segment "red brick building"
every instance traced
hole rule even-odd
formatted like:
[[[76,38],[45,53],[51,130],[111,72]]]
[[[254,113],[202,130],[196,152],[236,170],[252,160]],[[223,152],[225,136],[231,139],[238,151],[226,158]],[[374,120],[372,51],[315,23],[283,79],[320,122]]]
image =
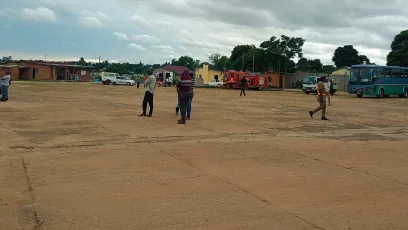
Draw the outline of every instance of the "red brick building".
[[[78,79],[82,81],[92,81],[92,73],[95,67],[89,66],[74,65],[68,64],[55,62],[33,61],[26,61],[22,60],[20,61],[11,61],[4,63],[0,64],[0,76],[4,75],[5,71],[9,70],[11,73],[12,80],[73,80]]]

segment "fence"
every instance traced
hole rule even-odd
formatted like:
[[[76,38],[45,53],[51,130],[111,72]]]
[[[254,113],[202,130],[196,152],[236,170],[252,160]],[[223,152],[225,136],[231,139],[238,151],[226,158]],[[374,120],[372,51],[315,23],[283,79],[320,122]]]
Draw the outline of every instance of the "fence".
[[[289,73],[285,79],[285,88],[295,88],[298,86],[297,82],[301,82],[305,76],[310,76],[315,75],[317,74],[315,73]],[[347,87],[348,79],[345,75],[329,75],[330,80],[331,79],[338,84],[338,90],[341,91],[347,91]],[[327,74],[323,73],[319,73],[316,75],[320,76],[327,76]]]

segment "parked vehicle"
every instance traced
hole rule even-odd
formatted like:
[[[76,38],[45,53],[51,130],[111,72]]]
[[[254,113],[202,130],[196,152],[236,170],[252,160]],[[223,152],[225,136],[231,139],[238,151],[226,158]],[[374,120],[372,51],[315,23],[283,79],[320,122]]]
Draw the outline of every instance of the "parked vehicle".
[[[223,86],[223,82],[215,81],[216,80],[209,82],[208,82],[204,84],[206,87],[219,87]]]
[[[114,81],[117,76],[119,76],[119,74],[117,73],[107,72],[103,72],[101,73],[101,77],[100,81],[105,85],[109,85]]]
[[[303,78],[303,91],[307,94],[313,93],[317,93],[317,86],[318,80],[316,80],[320,77],[316,76],[307,76]]]
[[[307,94],[313,93],[317,93],[318,78],[321,78],[318,76],[307,76],[303,78],[303,91]],[[338,89],[338,85],[334,78],[333,80],[332,78],[333,82],[333,88],[334,94]]]
[[[224,83],[227,89],[228,88],[234,88],[232,89],[240,88],[240,82],[243,77],[245,77],[247,81],[247,85],[246,88],[251,89],[260,89],[267,88],[268,86],[268,79],[266,75],[261,74],[238,71],[229,70],[225,72],[224,77]]]
[[[135,81],[128,78],[129,77],[120,76],[116,76],[115,79],[114,79],[112,84],[115,85],[122,85],[133,86],[135,85]]]
[[[408,97],[408,67],[390,66],[364,65],[352,65],[350,69],[351,70],[346,72],[346,74],[349,78],[347,89],[350,94],[356,94],[360,98],[364,96],[372,97],[385,98],[395,95],[403,98]]]

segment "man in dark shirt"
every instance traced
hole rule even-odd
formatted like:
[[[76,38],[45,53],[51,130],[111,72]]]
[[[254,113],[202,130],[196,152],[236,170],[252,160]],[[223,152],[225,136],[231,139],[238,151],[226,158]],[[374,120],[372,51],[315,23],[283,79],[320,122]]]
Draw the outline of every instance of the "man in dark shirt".
[[[189,102],[190,98],[191,83],[192,81],[191,77],[189,75],[189,71],[184,71],[177,85],[178,99],[180,106],[181,119],[178,122],[178,124],[186,124],[186,120],[187,106]]]
[[[245,89],[247,85],[247,82],[246,77],[243,77],[240,81],[241,87],[241,91],[240,95],[241,97],[243,93],[245,97],[246,96]]]

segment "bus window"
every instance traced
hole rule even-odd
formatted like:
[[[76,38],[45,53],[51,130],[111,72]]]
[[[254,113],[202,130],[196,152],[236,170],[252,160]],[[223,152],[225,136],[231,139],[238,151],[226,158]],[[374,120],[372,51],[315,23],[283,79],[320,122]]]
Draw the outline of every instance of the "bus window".
[[[372,73],[371,69],[366,68],[362,68],[361,70],[360,68],[360,82],[365,83],[371,83],[372,79],[371,74]]]
[[[372,82],[375,83],[380,77],[381,79],[380,73],[381,75],[380,70],[381,69],[375,68],[371,71],[373,71],[372,75],[373,77]]]
[[[359,69],[351,69],[350,72],[350,77],[349,81],[352,82],[358,82],[360,72]]]
[[[390,73],[392,73],[391,68],[383,68],[382,73],[381,72],[382,77],[387,77],[385,78],[391,77],[392,74]]]

